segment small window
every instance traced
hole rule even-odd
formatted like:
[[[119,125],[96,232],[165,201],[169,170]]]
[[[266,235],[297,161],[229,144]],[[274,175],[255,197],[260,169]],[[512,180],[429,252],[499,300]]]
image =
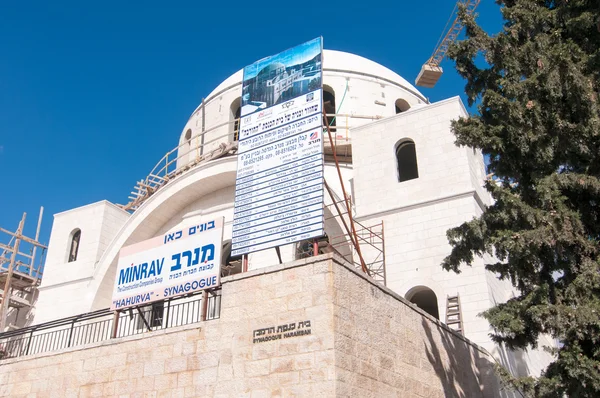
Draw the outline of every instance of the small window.
[[[402,140],[396,147],[396,155],[398,175],[398,181],[401,182],[419,178],[415,144],[412,140]]]
[[[192,134],[192,130],[188,129],[186,132],[185,137],[185,144],[188,144],[186,145],[182,144],[181,148],[182,156],[190,153],[192,148],[191,141]]]
[[[327,123],[330,127],[331,132],[336,131],[336,119],[334,115],[336,114],[336,110],[335,93],[333,89],[327,85],[323,85],[323,108],[327,116],[323,123]]]
[[[80,229],[75,229],[71,234],[70,245],[69,249],[68,262],[73,262],[77,260],[78,251],[80,243],[81,231]]]
[[[150,318],[151,323],[150,323],[152,327],[161,326],[162,326],[164,313],[164,303],[163,301],[159,301],[152,304],[151,311],[151,320]]]
[[[423,286],[417,286],[406,293],[406,298],[412,303],[432,316],[439,320],[439,313],[437,297],[434,292],[430,288]]]
[[[397,99],[395,102],[395,108],[396,114],[398,114],[406,111],[410,109],[410,105],[406,100],[402,99]]]
[[[146,321],[151,328],[157,327],[161,327],[163,325],[164,309],[164,301],[157,301],[148,306],[140,307],[140,312],[137,313],[137,329],[147,329]],[[138,310],[133,310],[136,312]]]
[[[239,130],[241,114],[241,97],[239,97],[233,101],[230,107],[230,132],[233,136],[233,141],[239,141]]]

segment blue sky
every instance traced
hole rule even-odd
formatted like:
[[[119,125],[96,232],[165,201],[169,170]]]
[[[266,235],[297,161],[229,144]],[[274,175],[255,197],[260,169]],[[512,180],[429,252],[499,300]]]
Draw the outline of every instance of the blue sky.
[[[46,207],[40,241],[48,242],[53,214],[105,199],[115,203],[125,203],[135,181],[143,178],[166,152],[176,146],[183,127],[191,113],[211,90],[234,72],[256,61],[322,35],[324,47],[358,54],[386,66],[412,82],[431,53],[454,6],[453,0],[432,0],[425,2],[385,1],[353,4],[347,1],[328,1],[303,9],[299,2],[278,2],[276,6],[250,5],[247,1],[205,2],[108,1],[101,2],[63,1],[3,2],[0,14],[0,167],[3,175],[0,197],[0,227],[14,230],[23,212],[29,213],[25,232],[33,237],[39,206]],[[420,89],[433,102],[463,93],[464,82],[454,72],[452,62],[443,62],[445,73],[435,89]],[[483,1],[479,7],[480,22],[488,31],[497,32],[501,25],[499,9],[492,1]],[[6,243],[5,235],[0,235],[0,243]]]

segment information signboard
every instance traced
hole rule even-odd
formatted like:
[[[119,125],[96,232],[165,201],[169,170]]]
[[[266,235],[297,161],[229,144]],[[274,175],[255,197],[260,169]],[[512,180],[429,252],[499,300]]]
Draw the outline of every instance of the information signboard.
[[[324,235],[323,206],[323,148],[322,87],[322,39],[318,38],[278,54],[261,60],[244,69],[243,89],[232,239],[232,255],[239,255]]]
[[[194,225],[125,247],[120,251],[112,299],[111,310],[117,310],[144,305],[157,301],[219,286],[220,280],[221,257],[224,219],[223,217]]]

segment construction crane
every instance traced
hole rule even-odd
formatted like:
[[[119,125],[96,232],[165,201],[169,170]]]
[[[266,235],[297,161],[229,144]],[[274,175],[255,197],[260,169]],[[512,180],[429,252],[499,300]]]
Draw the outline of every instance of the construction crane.
[[[436,46],[432,55],[422,67],[420,72],[416,80],[416,85],[429,88],[433,88],[443,73],[443,70],[440,65],[445,56],[450,45],[455,41],[462,30],[463,26],[457,14],[458,6],[462,4],[466,7],[467,14],[469,15],[473,13],[479,4],[481,0],[458,0],[454,7],[453,11]],[[450,21],[453,21],[449,29]]]

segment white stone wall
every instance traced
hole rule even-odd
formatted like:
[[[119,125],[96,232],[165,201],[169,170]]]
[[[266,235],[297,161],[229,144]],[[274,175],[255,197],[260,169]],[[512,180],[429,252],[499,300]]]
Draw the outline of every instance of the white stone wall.
[[[36,305],[35,323],[39,323],[89,311],[89,306],[83,298],[87,293],[87,286],[94,273],[98,261],[107,246],[129,217],[128,213],[106,201],[102,201],[64,212],[55,215],[51,233],[40,291],[39,299]],[[75,229],[81,229],[81,234],[76,262],[68,262],[72,234]]]
[[[538,375],[552,358],[542,350],[512,351],[495,346],[489,338],[490,326],[479,314],[497,303],[503,302],[513,296],[514,288],[506,281],[499,281],[496,276],[485,270],[485,264],[491,262],[491,258],[476,258],[471,267],[463,266],[460,274],[443,271],[440,263],[451,251],[446,235],[447,230],[482,214],[482,207],[493,201],[484,187],[485,169],[482,153],[469,148],[457,147],[450,127],[451,121],[467,115],[458,98],[452,98],[367,125],[353,131],[354,188],[358,221],[369,223],[384,221],[387,286],[403,296],[414,287],[425,286],[433,290],[437,297],[440,320],[445,321],[447,297],[459,294],[465,335],[471,340],[491,351],[497,360],[517,375]],[[416,148],[419,178],[398,183],[397,165],[394,152],[395,144],[403,138],[413,139]],[[541,343],[552,346],[553,342],[544,337]]]
[[[469,163],[469,167],[471,178],[471,183],[484,204],[489,204],[493,203],[493,199],[490,194],[485,188],[486,168],[483,155],[480,149],[465,148]]]
[[[458,97],[408,111],[353,130],[353,143],[354,187],[356,194],[357,213],[362,217],[367,217],[372,214],[392,211],[396,208],[437,200],[473,190],[470,174],[469,159],[466,155],[466,149],[457,147],[454,143],[454,137],[450,131],[450,120],[466,114]],[[419,174],[419,178],[399,183],[395,155],[395,145],[405,137],[415,142]]]
[[[489,350],[498,361],[516,375],[523,376],[531,375],[534,376],[539,376],[553,358],[551,354],[546,351],[543,347],[550,347],[554,348],[558,346],[557,342],[547,335],[540,335],[537,349],[519,350],[511,351],[503,346],[495,346]],[[516,296],[516,290],[508,280],[499,280],[496,275],[490,272],[486,272],[490,306],[504,302]],[[484,260],[486,264],[492,263],[497,261],[485,255]]]
[[[463,269],[460,275],[444,271],[440,266],[442,259],[451,252],[445,232],[482,212],[475,196],[483,180],[483,158],[469,149],[456,146],[450,128],[450,121],[466,114],[464,108],[457,97],[378,121],[353,131],[354,186],[358,219],[370,223],[383,219],[385,226],[385,237],[387,286],[403,295],[416,286],[427,286],[437,295],[440,319],[445,320],[447,295],[460,295],[465,335],[479,344],[490,347],[489,324],[476,314],[490,307],[487,279],[482,261],[477,260],[473,267]],[[395,144],[405,138],[415,141],[419,178],[398,183]]]

